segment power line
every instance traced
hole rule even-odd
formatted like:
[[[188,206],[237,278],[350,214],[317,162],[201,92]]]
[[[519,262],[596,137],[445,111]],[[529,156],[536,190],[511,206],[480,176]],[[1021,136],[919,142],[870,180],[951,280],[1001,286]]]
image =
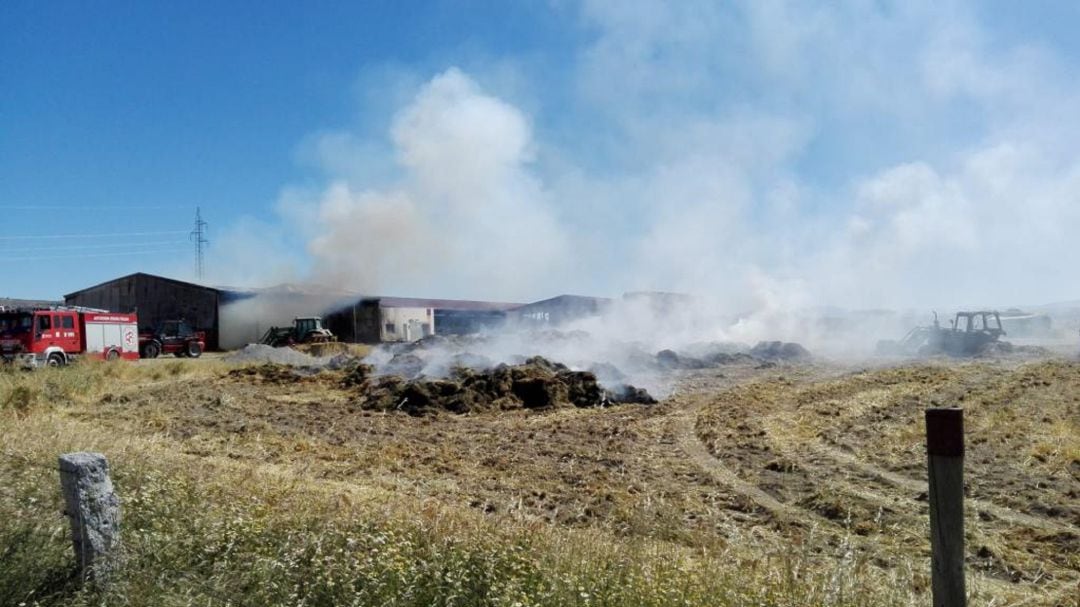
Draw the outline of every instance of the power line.
[[[75,205],[0,205],[0,210],[139,210],[143,209],[148,210],[159,210],[164,209],[183,210],[183,207],[167,205],[105,205],[97,206]]]
[[[102,253],[95,253],[83,254],[31,256],[16,257],[0,256],[0,262],[7,261],[26,261],[88,258],[99,257],[126,256],[146,255],[148,254],[181,252],[187,249],[182,248],[166,248],[164,249],[151,249],[132,251],[126,251]]]
[[[96,244],[63,245],[40,247],[24,247],[0,249],[0,253],[4,253],[8,252],[19,253],[34,251],[78,250],[85,250],[150,246],[155,247],[167,245],[184,245],[188,241],[178,240],[171,240],[167,241],[157,241]]]
[[[189,234],[189,239],[193,239],[196,244],[197,254],[197,277],[202,280],[204,272],[204,264],[203,245],[210,243],[204,236],[208,223],[201,218],[201,208],[197,207],[196,212],[195,227]]]
[[[189,233],[185,230],[174,230],[170,231],[158,231],[136,232],[114,233],[88,234],[65,234],[43,235],[17,236],[0,236],[0,240],[24,240],[47,239],[78,238],[105,238],[110,237],[143,236],[168,235],[184,234]]]

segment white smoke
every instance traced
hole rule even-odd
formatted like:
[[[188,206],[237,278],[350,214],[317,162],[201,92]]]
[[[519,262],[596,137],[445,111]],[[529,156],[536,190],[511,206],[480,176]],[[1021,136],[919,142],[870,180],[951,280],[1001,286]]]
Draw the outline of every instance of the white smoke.
[[[316,210],[315,235],[309,243],[315,280],[373,294],[502,298],[543,295],[540,284],[551,285],[568,259],[568,241],[557,224],[541,184],[528,169],[533,155],[531,127],[523,114],[512,106],[481,91],[476,83],[456,68],[432,78],[395,118],[390,134],[404,176],[393,187],[355,190],[344,180],[334,182],[312,203]]]
[[[655,288],[702,291],[726,299],[773,296],[772,307],[793,309],[811,303],[861,307],[992,305],[1076,297],[1069,275],[1080,259],[1080,249],[1069,246],[1067,234],[1080,228],[1075,182],[1080,171],[1076,124],[1061,119],[1079,95],[1074,76],[1047,49],[1023,41],[1009,45],[990,40],[964,5],[836,3],[824,6],[747,2],[733,9],[708,2],[599,2],[585,2],[585,16],[601,31],[595,43],[582,53],[579,76],[589,102],[605,108],[621,130],[634,162],[648,167],[641,192],[651,200],[636,260],[627,271]],[[838,172],[843,179],[831,186],[821,176]],[[785,286],[760,290],[762,284]]]
[[[594,0],[571,6],[569,19],[582,21],[590,33],[559,80],[523,88],[537,92],[558,86],[560,107],[545,107],[544,96],[528,100],[538,120],[480,84],[494,80],[484,69],[449,68],[419,85],[388,124],[388,142],[364,133],[324,132],[314,145],[329,180],[313,192],[288,192],[289,216],[309,235],[310,279],[370,294],[529,301],[569,291],[614,296],[629,290],[663,290],[698,294],[710,303],[686,313],[687,330],[658,329],[656,319],[636,318],[590,329],[630,340],[639,335],[653,347],[697,338],[746,341],[773,338],[826,343],[835,309],[947,310],[1076,298],[1080,248],[1070,243],[1080,229],[1080,127],[1068,118],[1080,97],[1075,70],[1040,42],[991,36],[967,4],[930,2],[797,4],[748,1],[727,5],[704,0],[623,2]],[[392,150],[396,173],[368,167],[381,149]],[[862,315],[878,332],[881,314]],[[896,337],[864,331],[860,338]]]

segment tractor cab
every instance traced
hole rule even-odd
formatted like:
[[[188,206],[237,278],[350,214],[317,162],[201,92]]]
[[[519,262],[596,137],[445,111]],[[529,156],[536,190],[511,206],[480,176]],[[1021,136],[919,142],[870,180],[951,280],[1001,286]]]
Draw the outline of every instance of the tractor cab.
[[[176,341],[185,340],[195,336],[195,331],[187,321],[183,320],[168,320],[161,323],[157,333],[160,338],[167,341]]]
[[[197,330],[185,320],[165,320],[156,327],[141,333],[139,337],[140,347],[140,357],[145,358],[155,358],[161,354],[173,354],[178,357],[199,357],[205,349],[206,341],[205,332]]]
[[[323,331],[322,320],[320,317],[303,317],[294,319],[296,336],[302,341],[309,335],[313,333],[319,334]]]
[[[1006,334],[1002,327],[998,312],[992,311],[975,311],[971,312],[958,312],[952,322],[951,329],[939,331],[936,336],[940,342],[939,346],[942,351],[948,354],[966,356],[977,354]]]
[[[1005,335],[998,312],[986,311],[980,311],[978,312],[958,312],[952,323],[952,329],[955,332],[968,333],[982,333],[995,338]]]
[[[262,336],[261,343],[277,347],[308,343],[323,343],[336,340],[334,335],[323,326],[321,317],[298,317],[293,319],[293,325],[286,327],[272,327]]]

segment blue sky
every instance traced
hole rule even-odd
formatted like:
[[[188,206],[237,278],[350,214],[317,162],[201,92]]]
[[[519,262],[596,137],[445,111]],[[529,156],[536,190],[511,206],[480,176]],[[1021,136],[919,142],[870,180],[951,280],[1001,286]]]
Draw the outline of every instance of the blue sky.
[[[11,236],[189,231],[199,204],[215,232],[246,216],[271,220],[280,188],[310,176],[295,156],[306,135],[324,128],[363,121],[355,90],[362,72],[396,64],[427,68],[441,53],[464,54],[474,47],[490,53],[520,52],[560,40],[561,31],[541,32],[555,16],[540,5],[500,11],[501,2],[429,3],[419,7],[387,2],[375,10],[357,3],[328,4],[313,12],[286,1],[253,12],[249,4],[193,3],[182,8],[165,3],[12,2],[0,6],[0,201]],[[126,271],[174,271],[176,256],[194,257],[182,234],[119,237],[0,241],[5,256],[21,258],[3,265],[5,295],[53,296]],[[119,254],[136,249],[172,249],[144,256]],[[91,260],[77,257],[82,254],[102,255]],[[40,254],[50,260],[23,260]]]
[[[1080,230],[1077,108],[1080,10],[1075,3],[765,2],[551,2],[264,3],[256,9],[245,3],[5,2],[0,8],[0,203],[6,228],[0,236],[2,296],[51,297],[137,270],[193,279],[194,247],[187,241],[197,204],[210,224],[207,281],[218,285],[313,281],[372,293],[529,299],[561,292],[611,293],[650,288],[730,294],[733,306],[1004,304],[1080,298],[1074,275],[1080,256],[1068,243]],[[975,269],[995,267],[993,281]]]

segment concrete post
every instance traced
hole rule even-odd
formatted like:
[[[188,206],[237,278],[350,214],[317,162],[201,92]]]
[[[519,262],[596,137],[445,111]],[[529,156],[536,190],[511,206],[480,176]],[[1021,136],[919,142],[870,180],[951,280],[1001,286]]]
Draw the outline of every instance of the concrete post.
[[[80,452],[61,455],[59,459],[60,480],[66,508],[65,512],[70,520],[74,550],[77,564],[84,578],[93,578],[100,581],[107,575],[108,557],[119,545],[119,531],[120,515],[119,500],[113,490],[107,460],[103,454]]]

